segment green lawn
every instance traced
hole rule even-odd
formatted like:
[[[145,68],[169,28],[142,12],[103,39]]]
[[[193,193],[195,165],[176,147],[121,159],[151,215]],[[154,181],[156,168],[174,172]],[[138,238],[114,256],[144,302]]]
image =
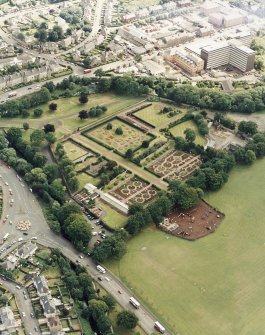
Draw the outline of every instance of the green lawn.
[[[63,133],[73,131],[78,128],[94,122],[105,117],[116,113],[143,100],[141,97],[131,97],[121,96],[109,93],[102,94],[90,94],[88,103],[84,104],[80,104],[78,98],[80,97],[60,98],[30,109],[28,110],[31,115],[27,118],[17,118],[11,119],[17,121],[16,125],[21,127],[24,122],[28,122],[32,128],[37,127],[44,122],[48,122],[55,123],[57,131],[58,129],[58,125],[63,129]],[[105,105],[109,110],[99,118],[91,118],[81,121],[78,117],[79,111],[83,109],[87,110],[95,105]],[[34,117],[33,112],[35,108],[40,108],[44,111],[41,117]],[[57,103],[57,110],[54,112],[50,112],[48,107],[51,102]],[[10,119],[7,119],[6,122],[10,122]],[[2,122],[5,121],[3,118]]]
[[[177,125],[174,127],[170,129],[171,134],[175,137],[179,136],[184,137],[185,137],[184,133],[185,129],[189,128],[195,131],[196,135],[195,143],[197,144],[204,145],[205,143],[205,139],[198,133],[198,129],[196,125],[193,121],[189,120]]]
[[[103,219],[106,224],[111,228],[116,229],[118,229],[122,227],[126,224],[127,220],[127,217],[124,215],[118,212],[111,207],[106,204],[102,202],[101,201],[98,205],[105,211],[106,211],[106,215]]]
[[[171,118],[168,117],[168,114],[159,114],[160,111],[165,107],[171,107],[181,110],[178,108],[171,104],[167,104],[158,102],[153,102],[152,105],[139,111],[135,113],[136,116],[153,125],[159,128],[163,128],[167,127],[169,123],[182,117],[184,113],[179,113],[179,114]],[[182,110],[183,112],[186,110]]]
[[[77,177],[79,181],[79,190],[83,189],[85,185],[85,184],[90,183],[96,186],[98,185],[100,180],[98,179],[100,178],[94,177],[93,177],[85,173],[81,173],[77,175]]]
[[[90,124],[96,121],[116,113],[143,100],[142,98],[138,97],[133,97],[119,96],[111,94],[94,94],[89,97],[88,103],[84,105],[77,104],[78,106],[76,112],[76,116],[71,117],[67,119],[63,120],[63,124],[65,128],[67,128],[70,132],[78,128],[78,127],[82,127]],[[101,117],[97,118],[91,118],[84,120],[80,120],[78,117],[78,112],[83,109],[87,109],[91,107],[98,105],[104,105],[108,108],[107,112],[102,115]],[[78,98],[70,98],[74,99],[78,102]]]
[[[75,160],[83,156],[88,152],[79,146],[70,141],[67,141],[63,143],[64,150],[65,150],[67,155],[70,160]]]
[[[265,199],[265,159],[255,163],[252,167],[235,169],[228,182],[221,191],[207,195],[205,199],[225,213],[226,217],[215,233],[194,242],[187,241],[169,236],[153,228],[148,228],[130,241],[128,245],[128,252],[120,262],[107,264],[128,286],[133,288],[135,295],[146,303],[161,320],[163,324],[170,327],[174,335],[180,334],[205,335],[248,335],[252,334],[263,335],[265,311],[264,307],[265,285],[265,269],[264,265],[265,249],[264,209]]]

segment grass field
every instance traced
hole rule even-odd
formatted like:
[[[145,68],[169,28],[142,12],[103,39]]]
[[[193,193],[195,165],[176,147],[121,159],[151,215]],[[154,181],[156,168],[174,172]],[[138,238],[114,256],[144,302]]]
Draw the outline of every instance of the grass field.
[[[197,144],[204,145],[205,143],[205,139],[198,133],[198,129],[196,125],[193,121],[189,120],[177,125],[174,127],[170,129],[171,134],[175,137],[179,136],[184,137],[185,137],[184,133],[185,129],[189,128],[195,131],[196,135],[195,143]]]
[[[80,157],[84,156],[87,152],[87,151],[70,141],[67,141],[63,143],[64,150],[65,150],[67,155],[70,160],[75,160]]]
[[[119,96],[111,94],[106,94],[102,95],[98,94],[94,94],[89,97],[90,99],[88,103],[82,108],[83,106],[78,103],[78,108],[76,116],[68,118],[63,120],[63,124],[65,128],[66,128],[70,131],[77,129],[78,127],[82,127],[113,114],[114,114],[143,100],[142,98],[138,97],[133,97]],[[108,108],[107,112],[102,115],[101,117],[97,118],[91,118],[84,120],[80,120],[77,115],[80,110],[83,109],[87,109],[87,104],[88,108],[98,105],[104,105]],[[77,99],[79,98],[74,98]]]
[[[167,114],[159,114],[160,111],[165,107],[175,107],[173,106],[174,105],[157,102],[153,102],[152,105],[135,113],[136,116],[151,124],[156,127],[161,128],[167,127],[168,124],[174,120],[176,120],[182,117],[184,113],[181,113],[171,118],[168,117]]]
[[[119,119],[116,118],[110,121],[112,125],[112,129],[108,130],[106,128],[107,124],[103,124],[93,129],[86,134],[90,134],[89,135],[102,143],[106,144],[124,154],[128,149],[135,149],[141,145],[142,141],[146,140],[150,140],[150,136],[145,134],[140,130],[133,127]],[[120,127],[124,133],[120,135],[115,134],[116,129]]]
[[[98,205],[106,212],[106,216],[104,216],[103,220],[109,227],[114,229],[118,229],[122,227],[126,224],[127,220],[127,217],[124,215],[118,212],[111,207],[106,204],[102,202],[101,201]]]
[[[226,216],[217,231],[213,234],[194,242],[190,242],[170,236],[158,231],[154,228],[148,228],[128,243],[128,252],[119,263],[108,264],[112,271],[121,277],[135,293],[139,297],[150,307],[166,326],[170,325],[174,335],[236,335],[263,335],[265,312],[264,306],[265,286],[265,269],[264,265],[265,247],[264,213],[265,195],[265,158],[248,168],[238,168],[232,173],[228,182],[221,191],[207,195],[206,200],[224,212]]]
[[[85,184],[90,183],[91,183],[96,186],[98,185],[100,180],[98,179],[100,178],[94,177],[93,177],[83,172],[78,174],[77,173],[77,177],[79,182],[79,190],[80,190],[84,188]]]

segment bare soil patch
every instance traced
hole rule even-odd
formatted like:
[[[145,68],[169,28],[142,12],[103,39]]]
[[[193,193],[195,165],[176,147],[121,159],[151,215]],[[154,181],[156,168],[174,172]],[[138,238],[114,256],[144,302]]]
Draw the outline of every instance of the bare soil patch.
[[[195,240],[202,237],[214,232],[224,218],[224,214],[212,207],[204,201],[200,201],[197,206],[194,207],[187,210],[182,210],[176,209],[171,212],[164,220],[164,221],[160,226],[161,229],[175,236],[190,240]]]

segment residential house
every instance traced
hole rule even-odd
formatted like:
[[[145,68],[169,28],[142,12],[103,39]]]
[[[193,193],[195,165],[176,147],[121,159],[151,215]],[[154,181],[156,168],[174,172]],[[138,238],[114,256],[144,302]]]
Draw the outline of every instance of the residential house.
[[[17,251],[15,255],[20,258],[22,259],[26,259],[31,256],[35,254],[35,253],[38,248],[36,244],[30,241],[24,244],[20,244],[18,247]]]
[[[48,284],[44,276],[42,275],[35,275],[33,279],[33,283],[37,291],[39,296],[42,296],[50,293],[49,289]]]
[[[16,320],[14,316],[13,312],[10,306],[6,306],[1,308],[0,309],[0,334],[2,334],[6,331],[9,334],[16,332],[16,328],[20,326],[21,324],[21,320]]]

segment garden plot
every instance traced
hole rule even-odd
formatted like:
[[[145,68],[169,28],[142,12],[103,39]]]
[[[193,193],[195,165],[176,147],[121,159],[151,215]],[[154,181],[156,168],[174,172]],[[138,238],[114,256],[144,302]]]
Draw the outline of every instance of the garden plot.
[[[195,132],[196,136],[195,143],[199,145],[205,145],[205,139],[199,134],[198,129],[196,125],[192,120],[188,120],[188,121],[183,122],[175,126],[170,129],[170,133],[175,137],[180,137],[178,136],[185,138],[185,136],[184,132],[187,128],[191,129]]]
[[[108,122],[112,124],[112,129],[107,129],[107,125],[106,123],[89,131],[87,134],[93,139],[116,150],[122,154],[125,154],[128,149],[134,150],[141,146],[141,143],[145,140],[150,140],[151,136],[147,135],[142,131],[126,123],[119,119],[114,119]],[[122,128],[122,134],[116,134],[116,128]]]
[[[131,179],[126,182],[121,186],[118,187],[110,192],[111,195],[115,197],[121,201],[125,203],[130,203],[135,202],[139,203],[144,204],[151,201],[155,199],[157,195],[157,189],[151,185],[144,181],[136,177],[132,177]]]
[[[71,141],[65,141],[63,144],[64,150],[65,150],[67,155],[70,160],[74,161],[78,159],[87,154],[87,151],[80,146],[76,144]]]
[[[199,156],[195,156],[190,154],[174,150],[163,157],[150,164],[148,167],[149,171],[165,179],[174,180],[185,180],[200,166],[201,162]]]
[[[135,196],[129,199],[129,203],[131,203],[135,202],[141,204],[145,204],[154,200],[158,197],[157,196],[158,189],[151,185],[150,186],[141,192],[136,194]]]

